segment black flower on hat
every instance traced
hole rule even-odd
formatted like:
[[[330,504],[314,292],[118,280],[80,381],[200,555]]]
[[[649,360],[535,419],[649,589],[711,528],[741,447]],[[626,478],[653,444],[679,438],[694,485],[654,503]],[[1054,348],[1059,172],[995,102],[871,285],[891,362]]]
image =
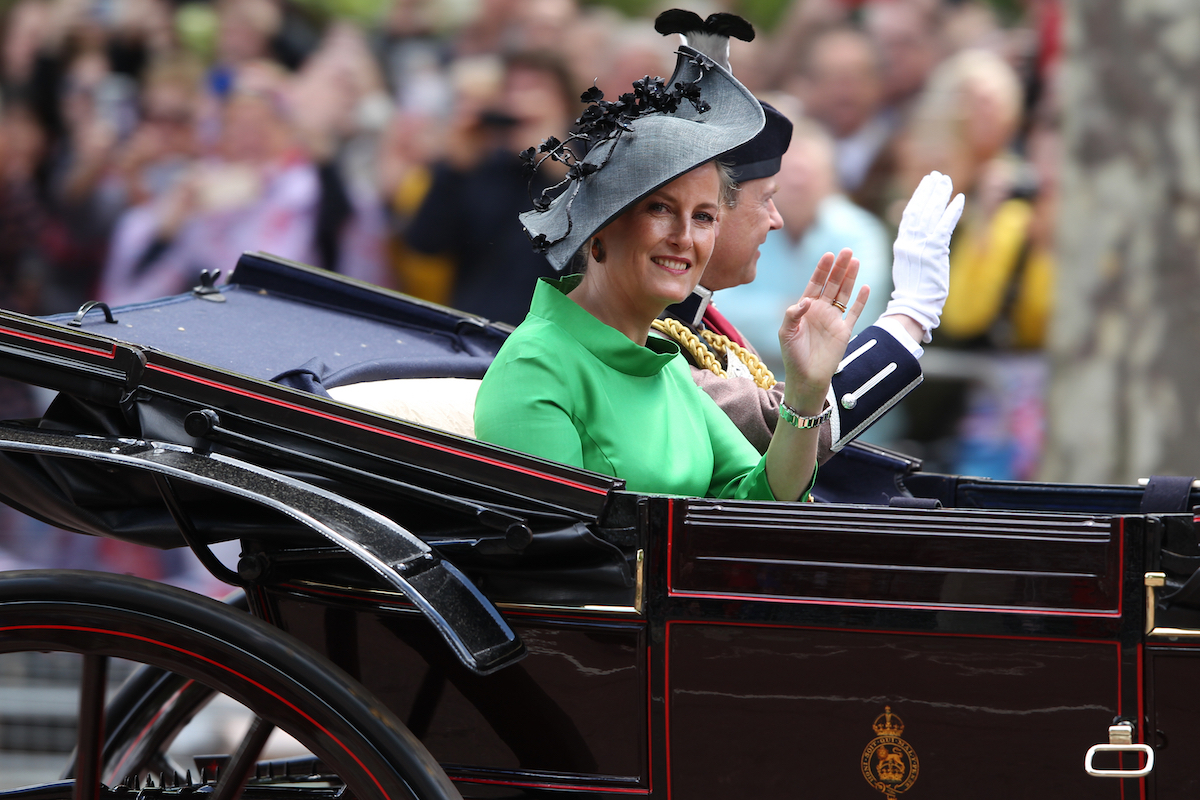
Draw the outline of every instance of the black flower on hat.
[[[536,212],[546,211],[565,185],[583,180],[606,166],[615,148],[610,148],[604,159],[597,163],[582,160],[571,145],[576,142],[581,150],[588,152],[601,142],[614,141],[632,130],[632,121],[650,114],[674,114],[682,102],[688,102],[701,114],[707,112],[711,106],[701,98],[700,78],[668,86],[660,77],[647,76],[632,83],[632,91],[620,95],[616,101],[605,100],[603,91],[594,85],[581,94],[580,101],[590,104],[575,122],[572,132],[564,141],[552,135],[535,147],[530,147],[518,154],[529,177],[530,199]],[[533,196],[533,175],[547,159],[567,165],[567,174],[563,180]],[[543,253],[570,234],[571,224],[568,201],[567,229],[560,238],[551,240],[543,234],[530,235],[535,250]],[[710,58],[700,53],[679,53],[699,67],[700,77],[714,65]]]

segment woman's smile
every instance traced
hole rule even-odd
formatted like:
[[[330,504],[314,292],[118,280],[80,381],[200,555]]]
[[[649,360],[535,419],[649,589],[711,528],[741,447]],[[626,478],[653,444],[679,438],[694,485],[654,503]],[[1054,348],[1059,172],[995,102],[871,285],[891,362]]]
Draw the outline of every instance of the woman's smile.
[[[673,274],[680,275],[685,274],[691,266],[690,262],[686,260],[665,256],[652,257],[652,261]]]

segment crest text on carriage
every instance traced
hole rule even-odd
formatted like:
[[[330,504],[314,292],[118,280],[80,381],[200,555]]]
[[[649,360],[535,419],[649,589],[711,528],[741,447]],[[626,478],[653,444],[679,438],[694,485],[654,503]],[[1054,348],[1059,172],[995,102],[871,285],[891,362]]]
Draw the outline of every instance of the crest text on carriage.
[[[915,751],[901,736],[905,727],[900,717],[892,712],[890,706],[885,706],[885,711],[875,719],[873,726],[876,736],[864,749],[861,759],[861,769],[865,780],[888,798],[893,798],[911,788],[918,776],[919,762]]]

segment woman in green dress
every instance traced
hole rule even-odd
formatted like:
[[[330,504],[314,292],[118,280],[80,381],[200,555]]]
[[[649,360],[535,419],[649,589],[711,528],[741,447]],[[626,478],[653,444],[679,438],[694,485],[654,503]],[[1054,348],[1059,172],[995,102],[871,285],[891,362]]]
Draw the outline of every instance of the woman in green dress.
[[[858,265],[849,251],[823,257],[802,297],[786,313],[779,332],[787,386],[779,427],[767,452],[761,457],[714,402],[697,388],[675,342],[651,335],[652,324],[668,305],[686,299],[699,282],[717,236],[729,181],[717,157],[752,138],[764,126],[762,106],[725,68],[684,45],[674,76],[667,84],[649,79],[635,83],[633,92],[607,103],[595,88],[583,96],[594,103],[581,117],[575,133],[565,143],[553,138],[522,155],[531,164],[551,158],[568,167],[565,190],[552,201],[535,200],[535,210],[520,216],[534,243],[558,269],[586,258],[584,273],[538,283],[529,315],[505,343],[483,381],[476,400],[475,423],[478,438],[531,454],[620,477],[632,491],[698,496],[793,500],[804,498],[815,476],[817,431],[829,385],[869,292],[865,287],[851,300]],[[576,160],[569,147],[583,138],[590,147],[586,157]]]

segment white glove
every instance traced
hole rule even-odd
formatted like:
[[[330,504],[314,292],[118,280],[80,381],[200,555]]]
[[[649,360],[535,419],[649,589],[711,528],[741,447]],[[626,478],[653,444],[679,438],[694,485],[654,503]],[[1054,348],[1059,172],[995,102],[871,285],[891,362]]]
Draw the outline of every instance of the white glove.
[[[924,330],[923,342],[931,342],[930,331],[938,326],[942,309],[948,294],[949,284],[949,245],[952,233],[962,213],[965,199],[961,192],[951,202],[952,180],[947,176],[935,170],[923,178],[904,210],[894,246],[893,293],[883,316],[900,314],[912,317]]]

